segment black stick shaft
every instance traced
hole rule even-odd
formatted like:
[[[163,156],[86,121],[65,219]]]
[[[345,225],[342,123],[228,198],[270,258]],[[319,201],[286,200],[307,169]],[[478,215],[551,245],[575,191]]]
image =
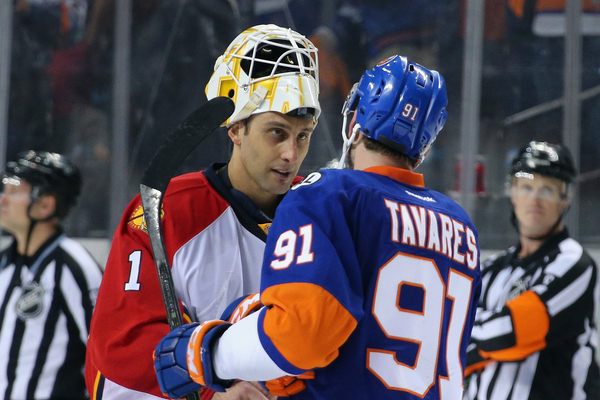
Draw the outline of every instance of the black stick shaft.
[[[140,186],[140,193],[144,214],[144,218],[147,228],[167,315],[167,319],[171,330],[183,325],[183,320],[178,300],[176,295],[161,225],[161,211],[163,198],[170,180],[180,165],[193,149],[223,123],[233,113],[235,106],[231,99],[218,97],[204,104],[187,117],[169,136],[164,145],[160,147],[143,175]],[[199,400],[199,396],[197,392],[187,395],[186,400]]]

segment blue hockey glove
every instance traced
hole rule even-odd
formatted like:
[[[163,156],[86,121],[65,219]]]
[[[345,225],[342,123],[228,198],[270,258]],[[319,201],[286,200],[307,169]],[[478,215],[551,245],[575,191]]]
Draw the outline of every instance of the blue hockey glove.
[[[224,321],[214,320],[200,324],[196,323],[187,324],[173,330],[160,341],[154,352],[154,364],[161,391],[171,398],[182,398],[191,393],[199,390],[203,387],[207,387],[215,391],[223,392],[233,384],[234,380],[220,380],[215,376],[212,363],[211,344],[218,339],[231,324]]]
[[[199,390],[203,387],[193,381],[188,372],[187,361],[187,349],[190,338],[194,330],[199,324],[197,323],[190,323],[182,326],[173,330],[162,339],[156,347],[154,354],[154,365],[156,372],[159,385],[162,392],[171,398],[180,399],[191,393]]]
[[[235,380],[223,380],[218,378],[214,372],[212,356],[212,349],[213,345],[231,325],[231,324],[221,320],[213,320],[204,322],[195,328],[189,340],[187,351],[187,356],[188,370],[192,379],[197,383],[218,392],[223,392],[234,384]]]

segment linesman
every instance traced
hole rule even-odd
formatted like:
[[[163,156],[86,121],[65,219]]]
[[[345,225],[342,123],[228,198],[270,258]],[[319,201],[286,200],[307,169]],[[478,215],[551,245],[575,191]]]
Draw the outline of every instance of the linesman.
[[[9,246],[0,253],[0,399],[87,399],[83,370],[85,361],[86,345],[95,298],[102,278],[101,269],[89,253],[79,244],[66,236],[61,227],[61,222],[75,203],[80,191],[81,179],[78,169],[62,155],[43,151],[30,151],[19,154],[17,160],[7,164],[2,181],[2,193],[0,197],[0,227],[14,238]]]
[[[520,151],[511,166],[511,200],[514,208],[513,222],[519,233],[519,243],[488,260],[482,268],[483,286],[477,317],[467,355],[467,374],[471,374],[466,393],[466,399],[490,400],[499,399],[525,400],[542,399],[600,399],[600,379],[597,361],[598,332],[595,318],[600,287],[595,263],[579,243],[570,237],[562,218],[568,210],[571,199],[569,188],[575,177],[575,169],[569,149],[561,145],[532,141]]]

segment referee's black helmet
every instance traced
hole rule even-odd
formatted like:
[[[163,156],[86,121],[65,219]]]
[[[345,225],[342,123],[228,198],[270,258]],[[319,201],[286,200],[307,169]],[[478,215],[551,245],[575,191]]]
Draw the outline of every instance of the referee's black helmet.
[[[32,191],[31,195],[32,203],[36,202],[42,195],[53,195],[56,199],[56,216],[62,219],[66,216],[69,210],[74,206],[81,191],[81,175],[79,169],[66,157],[60,154],[51,152],[30,150],[25,152],[19,153],[16,161],[9,161],[6,166],[5,177],[15,177],[25,181],[32,185]]]
[[[536,174],[556,178],[568,183],[572,182],[576,175],[573,158],[568,148],[563,145],[537,141],[531,141],[528,145],[521,149],[518,155],[513,161],[511,167],[510,175],[514,177],[521,173]]]

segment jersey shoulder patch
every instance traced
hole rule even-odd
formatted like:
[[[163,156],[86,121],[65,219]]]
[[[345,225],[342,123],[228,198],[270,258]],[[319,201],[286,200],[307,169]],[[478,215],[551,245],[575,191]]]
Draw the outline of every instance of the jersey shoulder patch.
[[[305,178],[301,181],[293,186],[292,186],[291,190],[296,190],[300,188],[300,187],[307,186],[314,184],[320,180],[323,176],[324,175],[320,172],[315,172],[311,173]]]

